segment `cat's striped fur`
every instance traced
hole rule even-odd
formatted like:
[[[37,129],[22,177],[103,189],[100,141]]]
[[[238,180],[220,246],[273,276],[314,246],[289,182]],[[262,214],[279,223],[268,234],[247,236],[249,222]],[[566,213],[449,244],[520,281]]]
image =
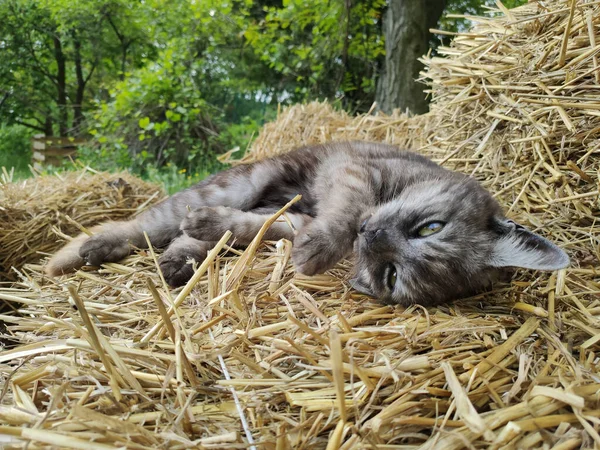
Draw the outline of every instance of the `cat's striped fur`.
[[[433,303],[471,294],[485,287],[499,268],[509,266],[554,270],[568,265],[567,255],[552,243],[505,218],[498,203],[472,178],[446,170],[422,156],[387,145],[361,142],[334,142],[326,144],[304,147],[287,154],[220,172],[190,188],[176,194],[131,221],[105,224],[95,229],[95,236],[79,236],[52,257],[47,266],[48,274],[58,275],[86,264],[96,265],[121,259],[135,247],[145,247],[143,231],[147,232],[154,246],[167,247],[160,260],[161,268],[170,285],[180,285],[190,278],[193,270],[188,259],[202,260],[215,241],[227,230],[232,230],[237,244],[248,244],[267,218],[297,194],[304,196],[286,214],[294,228],[285,222],[277,222],[264,237],[269,240],[288,239],[294,242],[292,258],[297,270],[308,275],[325,272],[354,250],[358,253],[354,287],[389,303]]]

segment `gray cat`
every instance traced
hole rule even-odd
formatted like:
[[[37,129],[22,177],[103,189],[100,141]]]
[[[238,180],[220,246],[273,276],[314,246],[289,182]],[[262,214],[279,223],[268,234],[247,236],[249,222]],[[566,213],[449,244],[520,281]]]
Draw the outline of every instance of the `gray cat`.
[[[176,194],[131,221],[109,223],[97,227],[93,236],[80,235],[52,257],[47,266],[47,274],[58,275],[88,264],[95,266],[119,260],[129,254],[133,247],[146,247],[143,231],[147,232],[153,245],[167,248],[158,262],[166,279],[173,287],[184,283],[194,274],[189,259],[200,261],[226,230],[232,230],[236,244],[247,245],[270,216],[298,193],[303,199],[291,207],[286,215],[297,232],[285,221],[275,223],[266,234],[266,240],[293,239],[292,259],[298,272],[309,275],[325,272],[354,250],[357,254],[356,278],[351,282],[356,289],[390,304],[432,304],[473,294],[488,286],[501,267],[555,270],[568,266],[569,258],[560,248],[505,217],[494,198],[472,178],[442,168],[425,157],[383,144],[359,142],[335,142],[329,144],[304,147],[287,154],[248,165],[240,165],[212,176],[192,187]]]

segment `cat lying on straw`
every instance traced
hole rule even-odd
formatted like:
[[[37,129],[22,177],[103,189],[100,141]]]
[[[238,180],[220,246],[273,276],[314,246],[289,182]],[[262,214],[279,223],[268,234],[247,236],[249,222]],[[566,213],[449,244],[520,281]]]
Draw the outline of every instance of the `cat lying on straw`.
[[[212,176],[192,187],[178,193],[130,221],[106,223],[94,229],[94,236],[80,235],[51,258],[46,273],[56,276],[89,264],[95,266],[122,259],[135,247],[146,247],[145,230],[154,246],[167,248],[158,262],[166,280],[173,286],[184,284],[194,273],[190,260],[202,261],[215,242],[228,230],[232,230],[236,245],[248,245],[268,218],[299,193],[303,197],[286,212],[287,220],[275,222],[264,236],[266,240],[293,239],[292,259],[298,272],[309,275],[325,272],[354,250],[357,254],[356,276],[352,281],[354,288],[387,303],[430,304],[470,295],[486,287],[502,268],[509,267],[549,270],[565,268],[570,260],[560,248],[505,217],[495,199],[472,178],[444,169],[425,157],[384,144],[357,142],[333,142],[327,144],[300,148],[290,153],[248,165],[240,165]]]

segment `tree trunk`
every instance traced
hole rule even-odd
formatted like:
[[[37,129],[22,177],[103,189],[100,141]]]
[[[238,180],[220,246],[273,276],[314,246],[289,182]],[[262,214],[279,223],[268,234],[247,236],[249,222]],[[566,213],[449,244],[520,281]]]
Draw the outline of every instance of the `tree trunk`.
[[[52,118],[48,114],[45,119],[44,126],[44,132],[46,136],[52,136],[54,135]]]
[[[108,14],[107,17],[109,23],[116,35],[120,42],[121,46],[121,70],[120,79],[123,80],[125,79],[125,73],[127,61],[127,57],[128,49],[134,40],[128,38],[120,32],[115,23],[114,23],[110,14]]]
[[[345,23],[344,27],[345,27],[343,40],[342,57],[342,62],[341,67],[340,74],[333,93],[335,95],[337,95],[338,91],[344,80],[348,67],[347,68],[348,60],[348,54],[350,43],[351,36],[350,35],[350,18],[352,6],[352,0],[345,0],[345,15],[344,19]]]
[[[123,81],[125,78],[127,59],[127,54],[129,46],[131,42],[122,42],[122,47],[121,66],[121,70],[120,79]]]
[[[73,105],[73,128],[78,129],[83,122],[83,101],[85,89],[85,81],[83,76],[83,72],[81,58],[81,43],[73,32],[74,42],[74,57],[76,72],[77,85],[76,90],[75,101]]]
[[[416,114],[427,112],[428,107],[423,84],[415,82],[424,66],[418,59],[428,52],[430,34],[429,29],[435,26],[446,5],[446,0],[389,0],[388,7],[383,20],[383,31],[385,38],[385,47],[386,51],[384,71],[379,80],[377,88],[376,99],[380,109],[387,113],[391,113],[396,108]]]
[[[81,127],[84,121],[83,110],[83,105],[85,90],[87,83],[91,77],[96,67],[96,62],[92,65],[89,71],[88,76],[84,78],[83,71],[83,65],[81,55],[81,42],[78,38],[76,31],[72,31],[74,50],[74,57],[76,77],[77,82],[75,100],[73,104],[73,129],[77,134],[81,134]]]
[[[67,136],[68,128],[68,114],[67,103],[66,80],[66,59],[62,49],[62,45],[61,41],[57,35],[53,36],[55,58],[57,65],[57,74],[56,78],[57,84],[57,104],[59,111],[58,119],[59,133],[61,137]]]

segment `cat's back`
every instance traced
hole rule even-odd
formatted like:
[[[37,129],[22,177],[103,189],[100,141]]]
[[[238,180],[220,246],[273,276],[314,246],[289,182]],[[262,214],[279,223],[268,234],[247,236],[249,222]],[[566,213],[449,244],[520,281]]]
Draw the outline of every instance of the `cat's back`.
[[[324,162],[328,159],[337,159],[350,161],[358,164],[362,163],[396,169],[408,170],[413,169],[431,171],[447,171],[439,165],[427,158],[414,152],[402,149],[398,146],[382,143],[363,141],[345,141],[343,142],[333,142],[311,147],[305,149],[312,153],[321,154],[320,161]],[[298,156],[302,157],[300,153]]]
[[[469,179],[465,175],[445,169],[433,161],[419,154],[401,149],[397,146],[380,143],[357,141],[325,143],[320,149],[322,153],[321,164],[319,172],[325,178],[329,178],[331,174],[337,171],[348,171],[349,166],[360,167],[363,173],[368,173],[368,179],[364,180],[364,189],[375,191],[379,202],[386,202],[396,197],[410,186],[424,183],[435,186],[441,183],[445,185],[464,184]]]
[[[457,174],[449,171],[426,157],[411,151],[404,150],[397,146],[388,144],[362,141],[348,141],[344,142],[333,142],[299,150],[307,151],[313,155],[314,161],[321,166],[321,170],[331,170],[335,167],[342,167],[346,165],[357,165],[369,168],[374,178],[381,178],[384,183],[397,183],[398,178],[414,181],[435,178],[452,178]],[[303,160],[303,155],[301,151],[297,156]]]

